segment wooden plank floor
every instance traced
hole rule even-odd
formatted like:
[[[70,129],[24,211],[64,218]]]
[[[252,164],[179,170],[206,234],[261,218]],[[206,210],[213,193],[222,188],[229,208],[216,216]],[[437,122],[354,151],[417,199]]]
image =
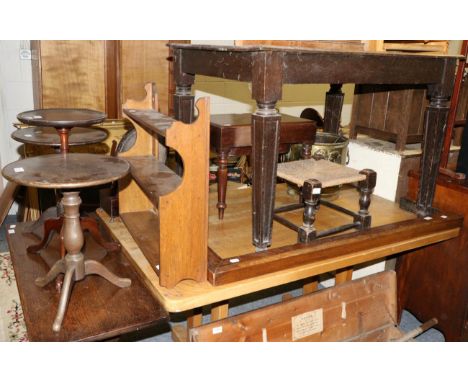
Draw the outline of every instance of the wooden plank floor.
[[[217,200],[216,183],[210,187],[209,204],[209,246],[222,258],[241,256],[254,251],[251,239],[252,232],[251,215],[251,188],[238,189],[241,185],[237,183],[228,182],[227,200],[227,206],[223,220],[219,220],[216,206]],[[396,204],[377,196],[373,196],[370,211],[372,215],[372,227],[413,219],[414,215],[399,208]],[[315,224],[319,231],[353,222],[352,217],[343,214],[322,205],[319,210]],[[297,242],[297,233],[275,221],[273,227],[273,242],[271,248],[277,248]],[[349,187],[341,190],[337,199],[332,202],[357,213],[358,208],[359,192],[354,188]],[[286,184],[278,184],[276,191],[276,207],[298,202],[298,197],[288,195]],[[297,225],[301,225],[303,209],[280,214]]]

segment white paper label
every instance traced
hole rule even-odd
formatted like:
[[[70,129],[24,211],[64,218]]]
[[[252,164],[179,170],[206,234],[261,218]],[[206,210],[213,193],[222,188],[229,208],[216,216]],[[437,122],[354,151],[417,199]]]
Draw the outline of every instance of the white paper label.
[[[311,311],[295,316],[291,317],[292,331],[292,340],[296,341],[301,339],[323,331],[323,309],[322,308]]]
[[[15,232],[15,230],[13,229],[9,229],[8,232],[10,234],[14,234]]]
[[[17,173],[24,172],[24,168],[20,167],[16,168],[14,168],[14,172]]]
[[[428,216],[423,219],[428,221],[433,219],[432,218],[432,217]]]
[[[321,188],[316,188],[312,190],[312,194],[315,195],[320,194],[321,192]]]
[[[13,224],[11,225],[10,226],[11,230],[12,229],[16,227],[16,226],[17,225]]]
[[[223,329],[222,330],[222,326],[217,326],[219,327],[214,327],[212,330],[212,334],[218,334],[222,333]]]

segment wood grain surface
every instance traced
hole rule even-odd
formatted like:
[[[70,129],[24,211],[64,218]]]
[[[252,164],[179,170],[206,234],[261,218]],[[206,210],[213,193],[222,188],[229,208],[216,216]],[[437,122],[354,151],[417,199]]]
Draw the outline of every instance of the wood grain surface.
[[[125,176],[129,171],[130,167],[127,161],[123,159],[95,154],[83,154],[59,154],[45,155],[23,159],[11,163],[4,167],[2,171],[3,176],[11,181],[25,186],[41,188],[61,188],[66,189],[93,186],[108,183],[119,179]]]
[[[197,327],[191,329],[189,337],[192,341],[227,342],[265,342],[296,341],[343,341],[358,340],[372,332],[395,326],[397,322],[396,311],[396,277],[394,271],[387,271],[338,286],[238,315]],[[393,337],[381,339],[391,340]]]
[[[105,89],[106,80],[105,75],[105,41],[101,40],[74,41],[70,40],[42,40],[40,44],[40,82],[41,92],[39,96],[40,100],[39,107],[46,108],[63,107],[96,109],[102,111],[106,110]]]
[[[130,288],[118,288],[101,277],[89,276],[75,284],[60,333],[52,332],[52,324],[55,317],[60,295],[55,288],[55,283],[51,283],[43,288],[36,287],[34,281],[37,277],[44,276],[52,265],[59,259],[59,244],[57,234],[51,241],[48,247],[37,255],[26,254],[26,247],[37,241],[31,234],[23,234],[24,230],[30,223],[18,223],[7,236],[10,249],[29,339],[31,341],[81,341],[102,340],[141,330],[167,322],[168,316],[164,310],[154,299],[141,282],[133,268],[121,253],[106,254],[104,249],[96,244],[89,235],[85,235],[86,241],[85,258],[100,261],[111,271],[122,277],[128,277],[133,281]]]

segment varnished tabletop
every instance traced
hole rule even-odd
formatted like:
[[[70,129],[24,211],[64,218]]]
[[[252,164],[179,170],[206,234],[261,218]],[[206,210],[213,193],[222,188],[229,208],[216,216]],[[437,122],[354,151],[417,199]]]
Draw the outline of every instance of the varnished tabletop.
[[[219,114],[210,116],[210,125],[214,127],[224,128],[233,126],[236,127],[244,126],[251,127],[251,123],[252,113],[244,113],[242,114]],[[310,120],[293,116],[281,114],[281,125],[288,124],[304,124],[313,126],[314,122]]]
[[[67,189],[94,186],[111,182],[119,179],[125,176],[129,171],[129,163],[123,159],[109,156],[94,154],[83,154],[56,154],[33,157],[20,160],[9,164],[3,168],[2,173],[5,178],[12,182],[31,187],[44,188],[56,188]]]
[[[41,109],[26,111],[17,115],[17,119],[23,123],[34,126],[49,126],[57,128],[87,127],[104,121],[107,116],[105,113],[99,111],[87,109],[52,108],[47,109]]]
[[[48,246],[35,255],[27,254],[26,248],[36,242],[34,236],[26,233],[32,222],[9,225],[7,237],[24,315],[29,341],[97,341],[137,331],[143,335],[154,335],[154,327],[159,324],[164,324],[168,319],[168,315],[142,284],[133,268],[121,253],[106,254],[105,249],[95,243],[89,234],[85,233],[86,246],[84,252],[86,258],[101,262],[111,271],[123,277],[132,279],[132,285],[128,288],[118,288],[99,276],[88,277],[74,285],[73,292],[63,323],[61,332],[53,333],[51,324],[55,316],[60,295],[56,290],[53,282],[44,288],[37,287],[34,281],[37,277],[43,276],[59,258],[60,241],[58,235],[53,236]]]
[[[15,140],[24,143],[45,146],[60,147],[60,137],[54,127],[30,127],[16,130],[10,136]],[[69,138],[68,142],[69,146],[75,146],[99,143],[105,140],[108,136],[108,132],[104,129],[84,127],[76,127],[71,130],[69,134]]]

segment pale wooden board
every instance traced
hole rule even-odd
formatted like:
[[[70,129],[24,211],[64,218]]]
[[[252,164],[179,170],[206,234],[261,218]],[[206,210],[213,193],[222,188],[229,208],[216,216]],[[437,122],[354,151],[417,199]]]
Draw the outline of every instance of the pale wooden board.
[[[358,171],[342,165],[325,160],[309,159],[289,162],[278,163],[277,176],[295,184],[302,186],[305,181],[311,179],[315,179],[321,182],[323,188],[356,182],[365,179],[365,176],[359,173]]]
[[[232,182],[228,182],[227,197],[227,206],[223,220],[218,219],[216,204],[217,200],[216,184],[210,186],[209,203],[209,246],[222,258],[236,257],[254,251],[251,234],[252,230],[251,211],[251,188],[237,189],[242,185]],[[384,224],[412,219],[414,215],[395,206],[395,204],[373,195],[370,212],[373,216],[373,226],[379,226]],[[351,217],[322,205],[317,214],[315,225],[318,231],[354,222]],[[273,242],[271,248],[277,248],[297,242],[297,233],[274,220],[273,225]],[[359,194],[356,189],[351,187],[340,190],[338,199],[332,201],[336,204],[355,212],[359,210]],[[292,196],[288,194],[286,184],[277,184],[275,206],[277,207],[298,202],[298,196]],[[280,214],[298,226],[302,225],[303,209],[298,210]]]
[[[159,278],[120,219],[115,219],[111,222],[109,217],[103,210],[98,210],[98,214],[112,234],[121,244],[124,252],[135,267],[153,295],[169,312],[179,312],[207,305],[302,279],[378,259],[407,250],[449,239],[458,236],[459,229],[450,229],[431,234],[424,235],[363,251],[347,253],[332,259],[322,260],[308,264],[237,282],[215,287],[207,281],[199,283],[189,280],[184,280],[171,289],[159,286]],[[395,204],[378,197],[373,197],[373,203],[376,210],[380,211],[379,218],[374,219],[373,226],[381,225],[406,220],[414,216],[402,210]],[[231,249],[243,244],[240,239],[224,236],[224,244],[226,253],[230,253]],[[239,235],[250,239],[251,232],[250,227],[242,223],[238,228]],[[210,216],[217,215],[217,211],[213,204],[215,197],[211,193],[210,198]],[[251,219],[250,210],[246,210],[240,220],[247,221]],[[355,197],[348,201],[343,200],[343,206],[356,203]],[[236,231],[226,227],[218,227],[221,231],[235,233]],[[232,191],[228,196],[228,201],[237,198]],[[209,227],[211,238],[213,234],[212,218]],[[239,213],[238,209],[233,208],[233,213]],[[249,198],[251,194],[247,193],[244,197]],[[234,219],[230,224],[237,224]],[[253,252],[251,244],[249,252]]]
[[[220,320],[216,318],[210,323],[190,330],[190,339],[194,341],[214,341],[218,342],[249,341],[261,342],[278,341],[347,341],[364,336],[381,328],[395,326],[397,322],[396,276],[394,271],[386,271],[328,289],[296,298],[291,298],[286,301]]]

